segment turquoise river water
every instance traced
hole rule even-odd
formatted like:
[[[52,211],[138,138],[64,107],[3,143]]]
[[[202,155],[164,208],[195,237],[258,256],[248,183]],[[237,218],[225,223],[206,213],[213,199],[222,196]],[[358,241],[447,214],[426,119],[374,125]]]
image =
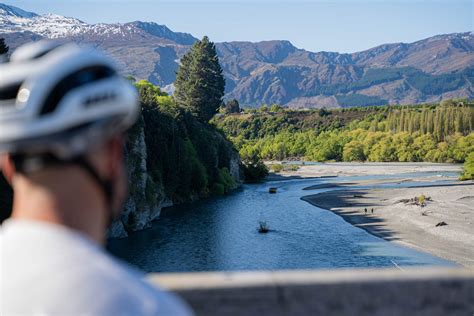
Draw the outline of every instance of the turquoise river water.
[[[455,264],[442,259],[388,242],[351,225],[332,212],[315,207],[300,199],[304,196],[335,189],[303,191],[306,187],[321,183],[346,181],[361,179],[415,177],[426,176],[426,173],[384,176],[344,177],[325,179],[302,179],[267,182],[260,184],[245,185],[228,196],[206,200],[191,204],[165,209],[152,227],[143,231],[132,233],[128,238],[109,241],[108,249],[115,255],[147,272],[220,271],[342,268],[351,268],[425,266],[447,266]],[[429,174],[439,176],[439,180],[427,183],[419,182],[402,182],[376,186],[380,188],[387,188],[420,185],[437,185],[450,182],[454,174]],[[259,234],[257,228],[260,221],[266,221],[272,231],[266,234]],[[278,194],[268,194],[269,187],[278,187]]]

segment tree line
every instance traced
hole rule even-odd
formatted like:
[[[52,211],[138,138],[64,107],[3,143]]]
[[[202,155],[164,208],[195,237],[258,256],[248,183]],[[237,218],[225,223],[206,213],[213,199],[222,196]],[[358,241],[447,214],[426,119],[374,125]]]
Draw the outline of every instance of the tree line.
[[[474,105],[464,100],[451,100],[435,104],[412,106],[389,106],[365,108],[305,111],[280,110],[279,112],[257,112],[217,117],[213,122],[229,136],[239,150],[242,157],[258,156],[266,160],[281,160],[296,158],[311,161],[355,161],[418,162],[424,161],[435,162],[465,162],[474,149]]]
[[[474,126],[472,107],[468,106],[465,101],[445,100],[434,108],[424,107],[420,110],[414,111],[407,107],[397,110],[390,111],[388,116],[386,129],[395,132],[406,132],[410,133],[419,132],[422,134],[430,134],[434,136],[437,141],[443,141],[449,136],[455,134],[467,135],[473,130]]]

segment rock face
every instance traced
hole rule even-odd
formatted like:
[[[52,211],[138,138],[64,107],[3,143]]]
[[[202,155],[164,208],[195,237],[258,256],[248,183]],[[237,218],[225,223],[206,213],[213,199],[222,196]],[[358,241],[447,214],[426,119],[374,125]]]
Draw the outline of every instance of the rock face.
[[[439,101],[444,98],[465,97],[474,98],[474,34],[470,32],[435,36],[412,43],[385,44],[365,51],[349,54],[341,54],[334,52],[311,52],[296,48],[289,41],[239,42],[216,43],[217,49],[226,80],[226,99],[236,98],[242,106],[256,106],[275,103],[298,108],[319,107],[332,107],[389,104],[403,104]],[[138,22],[110,24],[88,24],[77,19],[51,14],[39,15],[0,3],[0,37],[4,37],[12,49],[26,42],[47,38],[62,40],[71,40],[101,48],[116,59],[128,75],[147,80],[162,87],[167,91],[173,91],[173,84],[179,64],[179,60],[196,40],[191,34],[170,31],[166,26],[153,23]]]
[[[152,221],[158,218],[163,207],[173,205],[167,201],[163,189],[158,186],[155,186],[150,182],[146,164],[147,154],[145,139],[143,119],[142,118],[130,133],[126,151],[126,160],[129,180],[130,182],[130,194],[124,206],[121,216],[112,225],[109,231],[109,237],[115,238],[126,237],[128,231],[135,231],[143,229],[150,225]]]
[[[158,183],[153,180],[147,167],[147,146],[145,140],[145,125],[142,116],[137,124],[132,128],[128,135],[128,140],[125,154],[129,181],[129,196],[125,204],[120,217],[114,221],[107,235],[111,238],[122,238],[127,236],[129,232],[141,230],[150,226],[152,222],[159,217],[162,209],[173,205],[172,198],[166,195],[163,183]],[[229,160],[226,166],[235,181],[235,185],[234,189],[241,185],[242,181],[241,166],[240,158],[237,152],[231,151]],[[217,131],[214,136],[221,138],[221,141],[227,142]],[[197,199],[198,195],[190,198]]]
[[[295,107],[330,107],[339,106],[414,103],[438,101],[443,98],[458,97],[474,97],[474,35],[469,33],[441,35],[408,44],[402,43],[382,45],[366,51],[350,54],[323,52],[314,53],[296,48],[286,41],[273,41],[256,43],[244,42],[218,43],[217,47],[227,82],[227,99],[235,98],[242,104],[258,106],[263,103],[271,104],[275,103]],[[413,82],[424,83],[414,86]]]

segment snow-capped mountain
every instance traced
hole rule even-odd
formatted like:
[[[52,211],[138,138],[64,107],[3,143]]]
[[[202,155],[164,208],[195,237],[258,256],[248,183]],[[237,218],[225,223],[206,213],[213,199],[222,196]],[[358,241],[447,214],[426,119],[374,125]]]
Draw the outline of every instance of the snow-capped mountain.
[[[59,38],[73,35],[84,31],[89,25],[77,19],[69,18],[54,14],[40,15],[11,6],[0,4],[0,28],[4,33],[29,31],[49,38]]]
[[[30,12],[25,11],[19,8],[12,6],[10,6],[0,3],[0,17],[7,17],[5,16],[20,18],[33,18],[38,15],[37,14]]]
[[[124,24],[120,23],[110,24],[101,23],[97,24],[89,24],[78,19],[54,14],[50,14],[40,15],[11,6],[0,3],[0,29],[1,33],[31,32],[46,38],[54,39],[65,38],[88,35],[86,36],[117,37],[121,37],[129,39],[135,35],[139,35],[145,37],[153,36],[168,39],[179,44],[188,45],[193,43],[196,39],[189,34],[173,32],[163,25],[159,25],[155,23],[133,22]]]
[[[295,107],[335,107],[356,105],[401,104],[435,102],[445,98],[474,97],[474,36],[472,32],[437,35],[412,43],[401,43],[385,44],[360,52],[345,54],[334,52],[311,52],[294,47],[289,41],[239,42],[215,43],[226,80],[226,98],[236,98],[243,105],[256,106],[263,103],[274,103]],[[116,59],[123,69],[125,74],[150,81],[171,91],[180,59],[196,40],[191,34],[174,32],[165,26],[149,22],[137,22],[108,24],[89,24],[78,19],[52,14],[40,15],[0,3],[0,35],[13,50],[21,44],[46,38],[73,41],[98,47]]]

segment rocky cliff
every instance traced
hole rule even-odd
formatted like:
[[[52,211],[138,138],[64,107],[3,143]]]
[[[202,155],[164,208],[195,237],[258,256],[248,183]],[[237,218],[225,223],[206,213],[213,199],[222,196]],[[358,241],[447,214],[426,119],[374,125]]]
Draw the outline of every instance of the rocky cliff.
[[[187,197],[179,196],[178,198],[166,190],[167,183],[164,183],[162,178],[155,179],[152,175],[153,171],[149,170],[148,155],[149,148],[147,148],[145,128],[146,126],[143,115],[137,124],[130,130],[126,150],[126,161],[129,179],[129,197],[124,206],[121,216],[112,225],[109,230],[109,237],[114,238],[122,238],[127,236],[129,232],[141,230],[150,226],[153,221],[159,218],[162,209],[173,205],[175,201],[180,202],[190,201],[208,196],[191,191]],[[226,148],[226,159],[218,159],[213,164],[215,169],[223,168],[227,168],[234,181],[232,186],[228,190],[233,190],[242,184],[241,162],[238,153],[233,149],[231,144],[216,130],[210,133],[214,139],[213,142],[217,143]],[[181,159],[190,159],[190,157],[181,157]],[[153,146],[149,142],[148,146]]]

